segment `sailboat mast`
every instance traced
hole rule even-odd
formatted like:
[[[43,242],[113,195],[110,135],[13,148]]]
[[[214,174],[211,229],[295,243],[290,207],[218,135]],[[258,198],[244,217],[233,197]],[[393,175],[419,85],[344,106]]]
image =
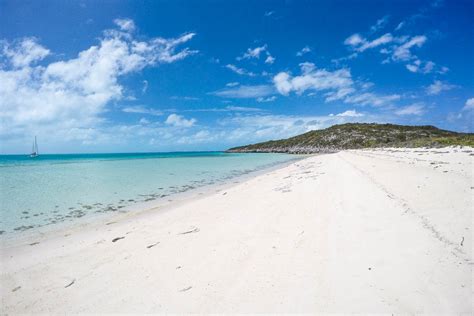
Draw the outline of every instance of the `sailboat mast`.
[[[38,150],[37,139],[35,135],[35,150],[36,154],[39,154]]]

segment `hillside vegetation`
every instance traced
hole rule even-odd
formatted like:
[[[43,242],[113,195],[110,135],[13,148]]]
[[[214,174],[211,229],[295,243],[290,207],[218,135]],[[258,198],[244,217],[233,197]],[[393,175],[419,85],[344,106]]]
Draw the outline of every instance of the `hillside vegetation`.
[[[292,153],[305,153],[332,152],[344,149],[353,149],[383,147],[436,147],[455,146],[457,145],[474,147],[474,134],[460,133],[439,129],[433,126],[409,126],[390,124],[360,123],[346,123],[348,124],[335,125],[325,129],[312,131],[293,137],[286,139],[269,141],[255,144],[232,148],[227,152],[269,152]]]

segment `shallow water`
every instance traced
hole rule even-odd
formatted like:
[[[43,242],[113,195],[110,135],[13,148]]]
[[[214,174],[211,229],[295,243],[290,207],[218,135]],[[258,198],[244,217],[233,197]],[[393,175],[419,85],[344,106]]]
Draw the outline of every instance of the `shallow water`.
[[[119,212],[133,203],[149,201],[166,197],[170,195],[206,185],[224,182],[230,178],[299,158],[298,156],[282,154],[246,154],[215,152],[187,152],[183,153],[98,154],[52,155],[42,155],[33,159],[27,156],[11,155],[0,156],[0,232],[4,234],[23,231],[54,224],[69,222],[98,213]]]

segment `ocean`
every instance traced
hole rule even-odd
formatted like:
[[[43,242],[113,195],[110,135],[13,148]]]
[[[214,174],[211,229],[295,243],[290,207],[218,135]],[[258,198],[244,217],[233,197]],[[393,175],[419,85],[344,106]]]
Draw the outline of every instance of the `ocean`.
[[[47,226],[71,223],[80,218],[88,218],[98,214],[122,212],[129,206],[133,204],[167,198],[171,195],[207,185],[223,183],[234,177],[274,166],[300,157],[284,154],[265,154],[210,152],[180,152],[173,153],[88,154],[44,155],[34,158],[23,155],[0,155],[0,234],[6,235]]]

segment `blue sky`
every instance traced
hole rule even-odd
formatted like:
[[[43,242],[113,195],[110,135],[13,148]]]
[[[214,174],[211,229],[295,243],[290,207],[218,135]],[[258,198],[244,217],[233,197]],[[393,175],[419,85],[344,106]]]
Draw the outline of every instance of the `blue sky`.
[[[429,124],[456,131],[473,131],[474,93],[473,63],[474,49],[473,1],[93,1],[0,1],[0,153],[27,153],[34,135],[38,135],[40,151],[54,153],[201,150],[216,150],[265,140],[283,138],[345,122],[386,122],[404,124]]]

